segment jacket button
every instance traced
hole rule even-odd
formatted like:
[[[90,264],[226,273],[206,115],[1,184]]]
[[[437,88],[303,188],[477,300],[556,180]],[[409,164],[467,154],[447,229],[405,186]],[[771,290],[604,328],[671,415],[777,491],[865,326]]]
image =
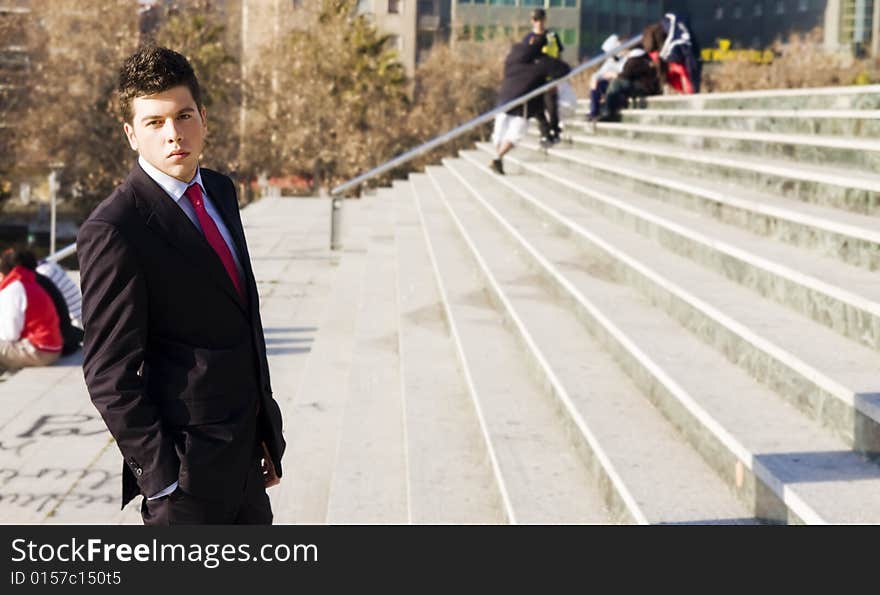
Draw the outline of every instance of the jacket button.
[[[142,469],[143,468],[138,467],[137,469],[136,467],[135,473],[137,476],[141,476],[143,472]]]

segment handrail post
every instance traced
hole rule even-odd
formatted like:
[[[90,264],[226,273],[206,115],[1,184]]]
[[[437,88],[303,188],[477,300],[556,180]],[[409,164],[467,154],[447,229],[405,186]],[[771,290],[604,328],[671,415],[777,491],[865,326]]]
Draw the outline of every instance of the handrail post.
[[[330,249],[335,251],[342,248],[341,237],[341,233],[343,209],[345,199],[343,194],[332,196],[330,201],[331,205],[331,218]],[[328,196],[327,189],[322,186],[320,190],[320,196],[323,198]]]
[[[57,207],[58,193],[60,185],[59,181],[61,169],[65,166],[63,162],[54,162],[49,165],[51,170],[48,177],[48,186],[50,202],[50,246],[49,250],[51,255],[56,252]]]

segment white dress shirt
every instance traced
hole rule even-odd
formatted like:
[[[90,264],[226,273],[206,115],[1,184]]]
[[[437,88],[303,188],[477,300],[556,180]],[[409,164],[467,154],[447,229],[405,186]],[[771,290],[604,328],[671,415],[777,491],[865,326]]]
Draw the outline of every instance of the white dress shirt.
[[[217,226],[232,255],[239,273],[243,277],[243,271],[238,254],[230,233],[223,220],[207,193],[201,178],[200,167],[197,171],[191,182],[183,182],[160,171],[146,161],[143,157],[139,157],[138,163],[142,168],[174,201],[184,212],[196,228],[201,232],[201,227],[194,209],[188,198],[184,200],[186,190],[192,183],[197,183],[201,189],[206,210]]]
[[[239,273],[244,278],[243,270],[232,238],[219,213],[214,206],[207,193],[201,178],[200,167],[190,182],[184,182],[162,172],[147,162],[143,157],[139,157],[138,163],[151,179],[153,179],[182,210],[197,229],[202,232],[196,213],[188,198],[184,200],[186,190],[192,183],[197,183],[201,189],[205,206],[208,214],[213,219],[219,230],[232,255]],[[157,499],[173,492],[178,486],[178,482],[176,481],[165,489],[149,497],[148,500]]]

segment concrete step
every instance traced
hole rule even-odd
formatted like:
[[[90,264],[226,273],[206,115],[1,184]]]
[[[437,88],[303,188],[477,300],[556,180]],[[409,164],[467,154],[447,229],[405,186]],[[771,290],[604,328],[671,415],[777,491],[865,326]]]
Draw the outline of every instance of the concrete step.
[[[646,165],[659,168],[673,175],[685,174],[697,178],[732,184],[745,188],[765,191],[779,196],[869,215],[880,214],[880,175],[868,171],[834,166],[796,163],[792,161],[710,151],[692,151],[662,144],[576,133],[570,136],[576,148],[613,159],[637,159]]]
[[[544,387],[530,370],[530,360],[523,350],[505,313],[496,303],[457,221],[445,205],[438,181],[413,174],[410,179],[415,188],[416,203],[435,264],[438,281],[467,382],[474,398],[500,484],[506,519],[512,523],[608,523],[612,518],[576,447],[565,436],[565,427]],[[438,175],[438,168],[428,167],[428,176]]]
[[[839,136],[853,138],[877,138],[880,134],[880,110],[816,110],[698,109],[629,109],[622,112],[623,123],[646,125],[710,128],[720,130],[785,134]]]
[[[265,198],[243,210],[242,215],[260,295],[260,305],[274,396],[284,414],[286,439],[291,443],[291,428],[299,425],[290,413],[296,407],[295,400],[313,361],[316,340],[325,327],[324,323],[335,288],[341,283],[340,274],[347,267],[341,266],[346,251],[336,253],[329,251],[328,230],[329,201],[322,199]],[[309,464],[285,455],[282,483],[268,491],[277,523],[296,522],[294,493],[300,487],[294,484],[295,468],[300,464]],[[345,207],[345,227],[357,229],[362,203],[351,201]]]
[[[648,299],[746,371],[779,394],[810,417],[817,420],[852,447],[863,452],[880,452],[880,397],[876,392],[876,352],[872,349],[858,345],[823,325],[809,320],[786,307],[765,299],[684,257],[666,250],[658,250],[655,242],[597,218],[580,204],[580,191],[567,185],[569,173],[561,178],[546,166],[538,167],[512,156],[506,158],[529,174],[514,177],[519,188],[529,196],[544,199],[538,216],[561,233],[569,233],[589,250],[599,250],[619,279],[639,289]],[[600,232],[607,246],[597,249],[589,236],[581,234],[580,221],[587,222],[594,234]],[[463,157],[478,165],[484,153],[464,152]]]
[[[745,189],[729,183],[716,182],[685,174],[674,174],[636,159],[614,159],[568,147],[553,148],[546,152],[529,143],[524,143],[516,155],[536,168],[547,168],[561,177],[573,172],[671,204],[708,215],[730,224],[870,270],[880,269],[880,234],[876,217],[805,203],[759,190]],[[487,145],[481,145],[482,150],[490,150]]]
[[[503,503],[475,405],[461,370],[443,299],[437,285],[434,268],[415,205],[412,184],[406,184],[387,196],[393,202],[395,249],[398,271],[397,291],[400,317],[400,369],[403,394],[408,471],[409,521],[418,524],[465,524],[505,522]]]
[[[399,316],[396,297],[397,275],[391,202],[387,191],[381,191],[370,201],[374,202],[368,223],[365,270],[370,274],[359,295],[349,380],[339,434],[327,512],[327,522],[333,524],[400,524],[409,522],[407,462],[405,447],[404,412],[400,379],[399,352]]]
[[[873,110],[880,109],[880,85],[862,86],[812,88],[700,94],[688,96],[657,96],[648,98],[648,106],[652,109],[665,109],[669,110],[688,109],[806,109],[863,110]]]
[[[447,161],[447,167],[455,179],[438,171],[435,177],[485,266],[484,274],[491,279],[514,324],[535,358],[535,363],[551,381],[561,414],[568,419],[572,440],[581,440],[610,508],[629,520],[654,523],[745,523],[756,522],[712,470],[678,434],[662,415],[639,395],[638,389],[579,322],[575,310],[533,271],[530,257],[522,254],[523,246],[510,237],[518,234],[492,206],[492,201],[479,195],[475,187],[486,185],[481,172],[461,161]]]
[[[598,136],[654,142],[695,151],[703,150],[736,153],[792,161],[800,163],[831,164],[869,171],[876,171],[880,166],[880,143],[870,139],[835,136],[801,135],[760,132],[748,132],[707,128],[616,123],[600,123],[593,125],[576,119],[567,124],[567,128],[591,131]]]
[[[790,406],[649,303],[631,287],[609,276],[608,262],[597,250],[585,251],[567,235],[556,234],[541,217],[535,217],[547,195],[525,207],[519,178],[491,175],[487,167],[481,196],[496,196],[496,208],[534,249],[527,252],[543,256],[569,283],[560,283],[558,275],[543,275],[570,295],[583,321],[658,408],[731,487],[757,517],[764,520],[815,523],[875,523],[880,521],[880,500],[875,495],[880,486],[880,468],[847,448],[846,444]],[[585,217],[577,223],[593,241],[607,249],[622,242],[608,242],[592,232],[593,221],[600,230],[607,225],[600,219]]]
[[[279,403],[283,412],[287,449],[282,483],[269,491],[277,523],[323,523],[327,521],[328,505],[334,467],[343,423],[355,342],[354,336],[366,272],[370,200],[345,201],[345,241],[338,267],[338,272],[318,323],[310,353],[298,383],[285,401]]]
[[[583,204],[607,217],[656,240],[667,248],[690,258],[760,293],[796,310],[852,339],[874,348],[880,347],[880,279],[869,271],[843,264],[836,260],[803,252],[794,247],[726,225],[702,214],[686,210],[582,176],[577,182],[561,181],[580,194]]]

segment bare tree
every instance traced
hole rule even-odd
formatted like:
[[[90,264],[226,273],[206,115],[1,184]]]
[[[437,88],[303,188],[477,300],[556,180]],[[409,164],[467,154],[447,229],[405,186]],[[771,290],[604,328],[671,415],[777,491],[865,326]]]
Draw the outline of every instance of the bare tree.
[[[495,106],[502,75],[504,57],[510,46],[510,40],[499,39],[489,42],[461,42],[454,46],[444,45],[435,46],[425,61],[417,67],[413,105],[407,117],[406,126],[409,145],[415,146],[467,122]],[[418,167],[455,153],[479,140],[485,140],[489,132],[489,124],[448,143],[415,162],[409,168]]]
[[[32,3],[34,19],[31,24],[29,55],[33,64],[31,74],[32,90],[21,125],[27,136],[20,139],[17,148],[23,158],[18,169],[24,173],[45,172],[50,165],[63,163],[61,182],[67,193],[76,196],[85,212],[102,199],[119,183],[132,163],[134,154],[123,149],[124,137],[113,99],[118,65],[138,44],[137,11],[130,0],[55,0]]]
[[[241,93],[240,71],[236,57],[228,46],[225,26],[210,0],[192,0],[169,7],[161,19],[154,39],[156,43],[182,53],[189,59],[202,87],[204,101],[208,114],[209,133],[207,138],[203,164],[228,174],[238,170],[239,146],[240,141],[238,124]]]
[[[367,18],[355,14],[356,0],[320,0],[316,11],[303,19],[301,27],[290,32],[277,47],[267,47],[249,86],[253,135],[249,135],[248,165],[254,170],[265,169],[268,173],[310,175],[318,185],[328,186],[340,182],[384,161],[404,149],[406,115],[409,108],[407,77],[396,51],[388,46],[389,36],[380,34]]]
[[[20,123],[31,90],[30,62],[27,50],[30,46],[29,35],[32,30],[32,14],[26,10],[15,6],[0,7],[0,205],[12,195],[12,180],[17,164],[16,140],[24,136]]]

